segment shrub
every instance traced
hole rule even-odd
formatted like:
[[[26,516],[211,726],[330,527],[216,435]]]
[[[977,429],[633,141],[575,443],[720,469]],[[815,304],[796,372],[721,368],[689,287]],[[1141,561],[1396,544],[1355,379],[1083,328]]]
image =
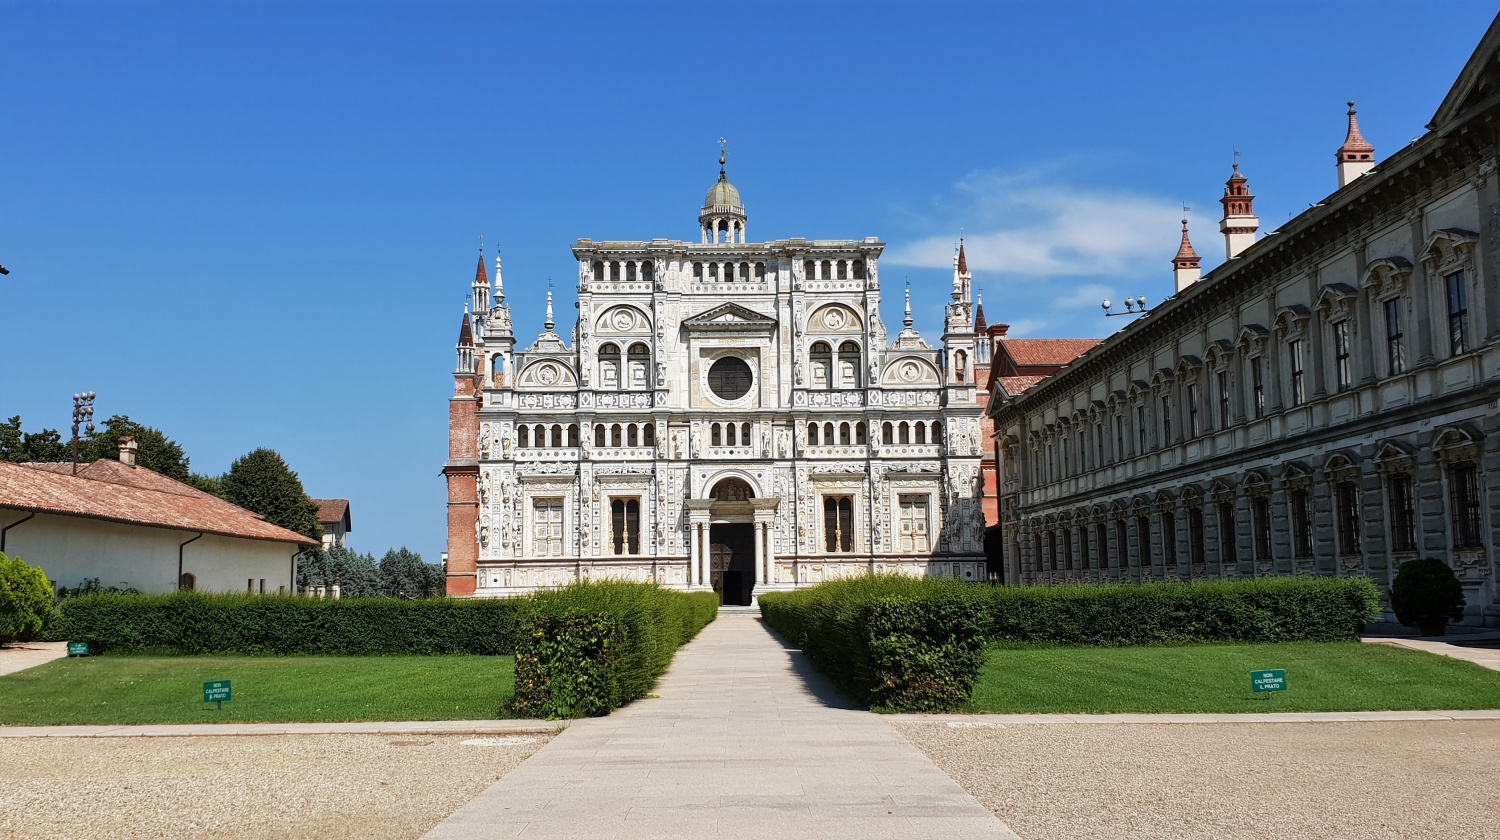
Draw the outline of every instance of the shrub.
[[[431,599],[414,601],[379,598],[324,600],[293,596],[182,592],[162,595],[99,593],[65,599],[59,606],[59,621],[51,636],[89,642],[92,650],[117,652],[160,651],[184,654],[271,654],[366,655],[507,654],[516,651],[522,616],[529,608],[528,600],[473,600]]]
[[[1465,602],[1461,584],[1452,569],[1441,560],[1429,558],[1408,561],[1401,564],[1391,590],[1391,607],[1402,625],[1418,627],[1422,635],[1437,636],[1445,635],[1447,622],[1462,619]]]
[[[527,717],[560,718],[604,715],[626,703],[645,696],[670,663],[677,649],[693,637],[717,615],[717,596],[713,593],[680,593],[652,584],[600,582],[577,584],[533,596],[517,656],[513,711]]]
[[[766,594],[760,600],[765,620],[805,652],[810,662],[854,700],[876,708],[919,711],[954,709],[966,703],[983,660],[983,644],[990,639],[1071,645],[1118,646],[1222,641],[1261,642],[1353,640],[1378,610],[1378,590],[1366,578],[1283,578],[1228,582],[1166,583],[1131,586],[983,587],[948,580],[877,576],[830,583],[798,592]]]
[[[43,571],[39,568],[31,567],[19,558],[11,558],[0,552],[0,642],[31,639],[40,634],[52,618],[54,611],[54,599],[51,587]]]

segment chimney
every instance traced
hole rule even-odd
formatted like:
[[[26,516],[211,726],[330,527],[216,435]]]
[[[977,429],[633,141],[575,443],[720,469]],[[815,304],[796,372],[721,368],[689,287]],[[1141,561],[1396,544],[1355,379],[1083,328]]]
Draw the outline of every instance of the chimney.
[[[121,437],[118,441],[118,459],[123,465],[134,468],[136,465],[136,458],[138,447],[134,436],[127,435]]]
[[[1194,249],[1189,239],[1188,228],[1188,221],[1184,218],[1182,222],[1182,235],[1179,251],[1172,261],[1176,292],[1180,293],[1201,279],[1201,259]]]
[[[1232,175],[1226,183],[1224,196],[1220,199],[1225,211],[1220,227],[1225,239],[1226,259],[1233,259],[1247,248],[1254,244],[1259,223],[1253,212],[1253,200],[1255,196],[1249,191],[1246,177],[1238,169],[1238,163],[1234,162]]]
[[[1336,153],[1339,188],[1343,187],[1374,168],[1374,148],[1362,135],[1357,120],[1354,101],[1348,101],[1348,127],[1345,141]]]

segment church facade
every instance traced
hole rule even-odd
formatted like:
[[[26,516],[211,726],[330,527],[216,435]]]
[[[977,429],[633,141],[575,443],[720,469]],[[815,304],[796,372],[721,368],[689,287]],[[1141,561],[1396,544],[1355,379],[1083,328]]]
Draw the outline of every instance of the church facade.
[[[748,241],[745,205],[725,174],[722,168],[698,215],[699,241],[576,242],[578,316],[567,339],[557,332],[550,291],[543,330],[530,346],[519,350],[497,256],[493,289],[482,255],[461,326],[450,411],[450,452],[444,470],[448,486],[448,592],[458,596],[506,596],[593,579],[622,579],[719,592],[723,604],[749,604],[757,594],[868,573],[891,572],[980,580],[986,577],[980,492],[981,408],[975,397],[976,345],[971,278],[961,249],[956,258],[941,347],[929,345],[912,327],[909,291],[903,328],[892,341],[880,316],[879,260],[884,246],[878,239]]]

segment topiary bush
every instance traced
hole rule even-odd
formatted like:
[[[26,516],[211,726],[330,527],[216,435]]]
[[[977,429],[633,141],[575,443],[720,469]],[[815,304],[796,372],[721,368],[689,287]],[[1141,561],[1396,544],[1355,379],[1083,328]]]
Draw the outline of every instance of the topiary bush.
[[[54,598],[50,584],[42,570],[28,565],[19,558],[12,558],[0,552],[0,642],[30,640],[40,635],[54,615]]]
[[[645,696],[669,665],[677,650],[717,616],[718,596],[713,592],[682,593],[651,584],[618,582],[579,583],[533,596],[517,655],[513,711],[522,716],[553,719],[604,715],[624,704]]]
[[[1428,558],[1408,561],[1401,564],[1391,589],[1391,607],[1401,625],[1417,627],[1423,636],[1444,636],[1448,622],[1462,619],[1466,600],[1459,580],[1451,568],[1441,560]]]

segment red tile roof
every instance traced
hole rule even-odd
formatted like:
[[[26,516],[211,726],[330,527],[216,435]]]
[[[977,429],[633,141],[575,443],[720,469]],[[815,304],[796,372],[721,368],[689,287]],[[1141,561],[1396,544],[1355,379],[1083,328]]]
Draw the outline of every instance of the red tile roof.
[[[1017,366],[1046,365],[1055,365],[1059,366],[1068,364],[1101,342],[1103,339],[1019,339],[1004,338],[999,341]]]
[[[1014,376],[1010,377],[999,377],[997,381],[1007,394],[1013,397],[1032,387],[1046,378],[1045,376]]]
[[[322,524],[344,523],[346,530],[352,530],[352,525],[349,520],[350,512],[350,506],[347,499],[312,499],[318,507],[318,521]]]
[[[317,541],[267,522],[252,512],[141,467],[134,468],[106,459],[79,467],[78,476],[71,475],[71,464],[22,464],[0,463],[0,507],[187,531],[196,531],[234,537],[314,546]]]

